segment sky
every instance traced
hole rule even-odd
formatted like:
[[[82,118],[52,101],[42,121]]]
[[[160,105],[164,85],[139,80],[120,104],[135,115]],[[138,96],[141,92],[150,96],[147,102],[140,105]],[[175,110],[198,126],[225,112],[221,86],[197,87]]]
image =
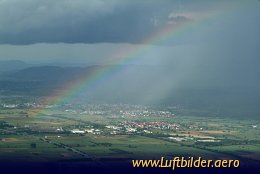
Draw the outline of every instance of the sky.
[[[229,57],[229,59],[243,55],[249,55],[253,59],[259,56],[260,6],[259,0],[220,0],[216,1],[212,0],[123,0],[32,0],[0,0],[0,60],[22,60],[27,62],[40,63],[62,62],[71,63],[76,62],[88,64],[106,64],[113,63],[115,53],[120,51],[129,49],[134,50],[140,47],[150,47],[136,56],[139,57],[136,63],[152,65],[157,64],[167,64],[175,58],[184,57],[186,62],[192,61],[190,57],[196,57],[200,60],[209,56],[214,57]],[[183,32],[174,36],[169,36],[162,42],[144,42],[167,26],[174,28],[185,24],[186,23],[194,23],[194,27],[188,28],[183,27]]]

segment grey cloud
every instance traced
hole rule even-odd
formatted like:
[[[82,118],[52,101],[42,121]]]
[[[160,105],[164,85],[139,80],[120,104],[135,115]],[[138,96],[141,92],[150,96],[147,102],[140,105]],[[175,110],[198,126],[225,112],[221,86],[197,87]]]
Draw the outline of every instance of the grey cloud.
[[[191,20],[185,16],[178,15],[176,16],[169,17],[168,22],[170,24],[176,24],[185,22]]]
[[[62,42],[69,43],[86,43],[109,42],[122,42],[137,43],[158,30],[167,22],[169,14],[178,8],[177,3],[174,1],[166,0],[161,2],[153,0],[148,2],[144,0],[127,0],[123,2],[119,0],[37,0],[0,0],[0,44],[26,44],[43,42],[52,43]],[[154,21],[150,20],[156,16],[156,27]]]
[[[0,0],[0,44],[21,44],[44,43],[57,43],[61,42],[68,43],[98,43],[102,42],[123,43],[141,43],[146,38],[155,33],[167,24],[180,23],[190,20],[192,20],[192,16],[185,15],[195,13],[199,11],[219,10],[218,5],[227,1],[211,1],[199,0],[195,2],[188,0],[128,0],[38,0]]]
[[[90,20],[93,16],[104,15],[113,11],[113,7],[108,3],[106,3],[101,0],[90,0],[86,1],[82,0],[29,0],[10,0],[6,1],[0,1],[0,22],[1,24],[0,31],[7,31],[15,33],[25,31],[31,28],[52,27],[61,23],[66,22],[72,24],[78,20]],[[65,19],[66,17],[66,21],[60,21]]]

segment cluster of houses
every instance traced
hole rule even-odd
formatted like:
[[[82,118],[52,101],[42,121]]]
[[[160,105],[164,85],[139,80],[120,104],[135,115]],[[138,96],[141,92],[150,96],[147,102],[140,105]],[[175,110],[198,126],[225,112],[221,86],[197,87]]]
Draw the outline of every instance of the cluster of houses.
[[[120,110],[120,115],[121,113],[122,117],[149,117],[157,116],[155,117],[171,117],[176,115],[174,114],[169,111],[156,111],[150,110],[152,111],[146,110],[136,110],[126,111]]]
[[[180,129],[180,126],[181,125],[164,122],[159,121],[155,122],[141,122],[127,121],[123,121],[125,122],[120,122],[115,125],[106,125],[103,130],[97,129],[92,128],[94,127],[87,129],[74,129],[70,130],[71,133],[76,134],[90,134],[99,135],[105,133],[105,134],[108,133],[113,135],[120,134],[135,134],[143,133],[150,134],[153,132],[150,130],[154,129],[167,130],[176,130]],[[59,131],[58,128],[57,131]]]
[[[170,130],[176,130],[180,129],[180,125],[178,124],[174,124],[161,121],[149,122],[137,122],[125,121],[118,124],[120,125],[127,128],[132,128],[149,129],[153,129]]]

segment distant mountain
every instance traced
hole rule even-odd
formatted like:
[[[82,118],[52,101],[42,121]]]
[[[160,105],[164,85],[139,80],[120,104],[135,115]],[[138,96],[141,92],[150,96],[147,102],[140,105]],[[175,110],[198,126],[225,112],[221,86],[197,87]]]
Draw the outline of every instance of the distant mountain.
[[[26,63],[22,61],[16,60],[8,60],[4,61],[0,61],[0,73],[5,72],[15,71],[30,67],[31,65]]]
[[[35,67],[31,67],[7,74],[6,77],[7,78],[11,80],[20,81],[38,81],[52,85],[60,83],[62,84],[65,83],[90,75],[91,72],[103,68],[100,66],[80,67],[70,67],[50,66],[33,66]],[[49,83],[52,82],[51,84]]]

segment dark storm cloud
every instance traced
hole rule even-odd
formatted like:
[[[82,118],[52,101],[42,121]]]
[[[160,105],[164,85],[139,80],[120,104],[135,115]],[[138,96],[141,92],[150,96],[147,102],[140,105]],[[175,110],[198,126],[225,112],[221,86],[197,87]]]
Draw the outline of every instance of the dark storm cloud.
[[[239,3],[235,0],[226,1],[222,0],[217,1],[211,0],[197,0],[196,2],[189,0],[0,0],[0,44],[15,44],[50,43],[57,43],[61,42],[68,43],[98,43],[102,42],[125,43],[141,43],[142,40],[152,35],[166,25],[173,25],[190,20],[198,13],[204,12],[206,16],[209,11],[218,11],[222,8],[221,4],[228,6],[233,3],[231,7]]]
[[[64,0],[0,0],[0,43],[4,44],[8,43],[13,44],[26,44],[42,42],[53,43],[61,42],[72,43],[124,42],[136,43],[158,30],[168,22],[170,13],[180,10],[180,6],[179,1],[172,1],[168,0],[162,1],[146,1],[128,0],[124,1],[114,0]],[[187,19],[183,16],[176,16],[169,19],[175,22],[182,22]]]

